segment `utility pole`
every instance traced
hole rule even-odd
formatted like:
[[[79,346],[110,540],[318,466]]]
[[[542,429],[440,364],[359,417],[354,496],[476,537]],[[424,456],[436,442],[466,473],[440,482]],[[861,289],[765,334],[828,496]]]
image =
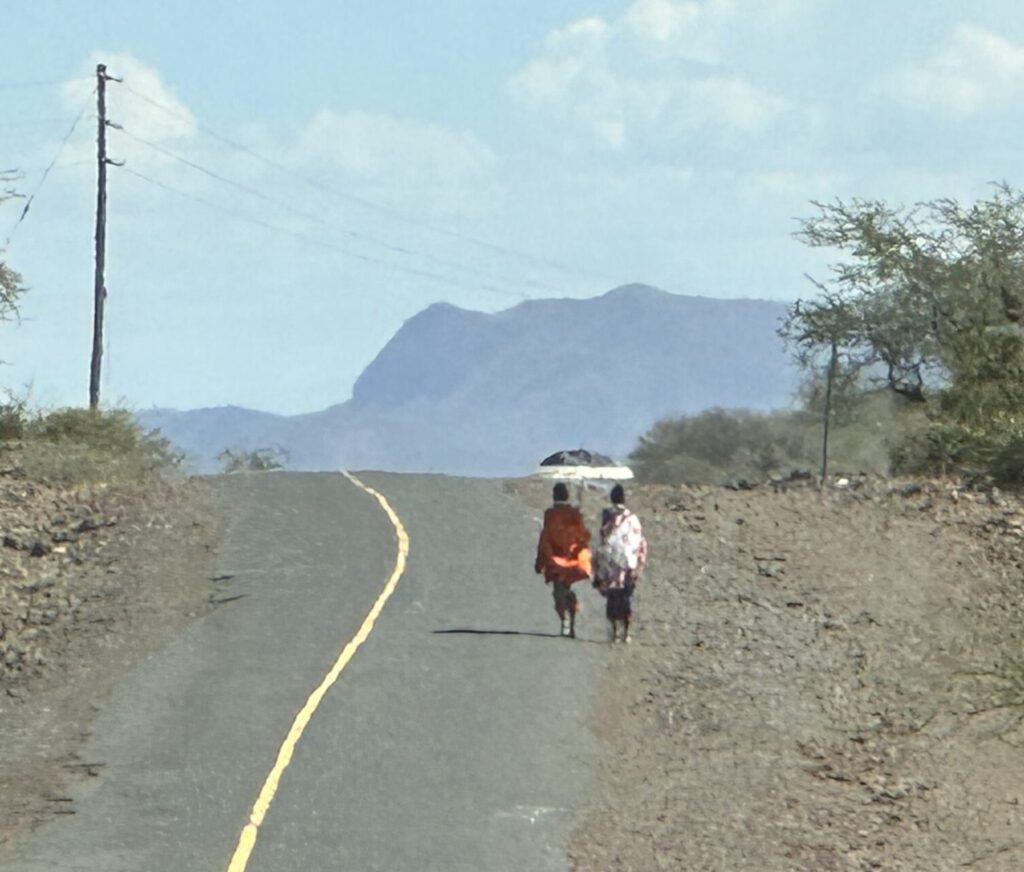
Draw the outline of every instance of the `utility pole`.
[[[96,68],[97,86],[97,165],[98,169],[95,241],[94,322],[90,378],[90,409],[97,409],[99,404],[102,355],[104,306],[107,293],[105,285],[106,198],[107,164],[121,165],[121,163],[109,160],[106,151],[106,129],[109,123],[106,117],[106,81],[122,81],[108,76],[105,65],[99,63]]]

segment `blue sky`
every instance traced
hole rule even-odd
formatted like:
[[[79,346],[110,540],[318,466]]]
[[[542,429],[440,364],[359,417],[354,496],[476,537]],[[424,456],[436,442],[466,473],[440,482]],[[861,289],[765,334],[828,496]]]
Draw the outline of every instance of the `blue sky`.
[[[811,199],[863,196],[908,203],[939,196],[982,197],[993,179],[1023,186],[1024,10],[1015,2],[787,0],[437,0],[175,3],[111,0],[97,6],[69,0],[10,0],[5,6],[6,51],[0,58],[0,168],[21,168],[20,191],[31,195],[78,112],[85,112],[3,255],[30,285],[20,326],[0,325],[0,382],[50,406],[86,400],[90,348],[95,134],[90,77],[98,60],[126,82],[109,85],[111,155],[127,165],[110,171],[108,343],[103,390],[107,401],[186,408],[231,403],[280,412],[311,411],[348,398],[353,380],[406,318],[437,299],[493,312],[530,296],[595,296],[624,281],[644,281],[682,293],[791,299],[811,291],[803,274],[823,275],[826,259],[792,240],[796,217],[812,214]],[[0,245],[13,226],[23,201],[0,204]]]

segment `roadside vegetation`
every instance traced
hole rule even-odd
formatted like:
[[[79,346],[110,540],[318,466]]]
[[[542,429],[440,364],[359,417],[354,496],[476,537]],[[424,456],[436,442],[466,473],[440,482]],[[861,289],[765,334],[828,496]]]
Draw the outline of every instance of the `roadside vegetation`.
[[[63,408],[49,411],[31,410],[25,400],[10,398],[0,409],[0,463],[6,472],[20,474],[29,478],[71,485],[98,481],[129,483],[178,469],[182,458],[158,432],[145,432],[139,427],[130,411],[125,409],[95,410],[84,408]]]
[[[742,409],[713,409],[696,415],[660,420],[639,442],[629,458],[636,474],[642,481],[672,484],[729,484],[741,481],[756,483],[798,472],[819,473],[822,460],[823,418],[819,409],[804,407],[794,411],[758,412]],[[924,420],[902,409],[889,396],[869,395],[834,416],[829,443],[830,468],[838,474],[888,474],[892,468],[891,455],[915,429],[919,429]]]
[[[132,413],[125,409],[62,408],[51,410],[34,409],[27,398],[8,391],[6,401],[0,403],[0,469],[5,474],[69,484],[96,482],[136,481],[152,474],[177,468],[182,458],[158,432],[145,432],[135,423]],[[22,276],[7,265],[0,250],[0,322],[19,320],[21,298],[29,291]],[[15,185],[20,177],[16,172],[0,172],[0,202],[20,197]]]
[[[0,321],[7,321],[17,319],[18,315],[18,301],[27,290],[20,274],[9,267],[4,261],[0,258]],[[21,177],[17,172],[9,171],[0,171],[0,204],[8,200],[15,199],[19,197],[15,184]]]
[[[965,206],[950,198],[904,207],[860,199],[815,205],[819,214],[804,221],[797,237],[811,247],[837,250],[842,256],[825,280],[814,280],[815,297],[794,302],[779,331],[807,378],[795,411],[766,414],[724,409],[660,422],[641,439],[631,458],[641,479],[670,482],[719,482],[740,476],[762,478],[797,467],[818,471],[822,465],[824,421],[830,422],[829,467],[837,473],[867,472],[956,475],[978,483],[1024,484],[1024,194],[1001,183],[988,198]]]
[[[284,468],[287,458],[287,452],[278,446],[253,450],[235,449],[225,449],[217,456],[223,472],[228,474],[249,471],[269,471]]]

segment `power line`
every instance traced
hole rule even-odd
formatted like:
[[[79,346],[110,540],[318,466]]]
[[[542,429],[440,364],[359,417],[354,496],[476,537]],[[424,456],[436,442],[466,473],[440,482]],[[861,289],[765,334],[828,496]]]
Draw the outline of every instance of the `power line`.
[[[19,178],[33,177],[37,174],[42,174],[45,170],[45,166],[41,165],[30,165],[10,168],[7,172],[18,174]],[[95,158],[84,158],[72,161],[61,162],[53,166],[51,172],[58,172],[76,168],[88,164],[95,164]],[[4,172],[0,169],[0,173]]]
[[[318,215],[296,208],[290,204],[276,199],[256,188],[226,177],[167,148],[135,134],[120,125],[113,128],[133,140],[167,157],[222,183],[266,202],[302,218],[359,241],[380,247],[392,253],[424,259],[440,266],[459,270],[492,281],[496,278],[482,270],[457,262],[435,256],[429,253],[393,244],[361,232],[331,224]],[[532,280],[525,280],[521,283],[551,290],[550,286],[545,286]],[[492,285],[484,285],[484,289],[500,293],[508,293]]]
[[[95,164],[95,158],[89,157],[67,162],[62,162],[52,167],[52,172],[62,171],[79,167],[88,164]],[[30,168],[23,168],[19,167],[18,170],[23,172],[28,176],[43,172],[45,168],[40,166],[35,166]]]
[[[123,135],[163,155],[222,183],[272,204],[282,206],[290,211],[294,211],[301,216],[310,220],[319,221],[320,219],[307,213],[296,210],[285,204],[280,204],[260,190],[228,178],[172,151],[158,144],[132,133],[122,126],[114,128]]]
[[[186,192],[125,166],[120,170],[156,187],[238,220],[257,226],[277,234],[284,234],[310,245],[368,263],[382,266],[390,270],[407,274],[470,290],[485,290],[508,296],[514,296],[521,300],[527,298],[522,294],[517,294],[496,287],[472,285],[457,279],[430,271],[396,264],[331,243],[307,235],[223,206],[196,195]]]
[[[10,121],[0,121],[0,128],[36,126],[52,125],[59,123],[66,123],[70,118],[70,116],[62,116],[60,117],[22,119]]]
[[[79,78],[52,80],[44,80],[13,82],[0,83],[0,90],[27,89],[41,87],[50,87],[76,83],[84,81],[91,81],[91,77],[77,77]]]
[[[369,263],[379,265],[391,270],[405,273],[472,290],[481,290],[480,286],[468,284],[453,278],[429,271],[397,265],[365,254],[300,233],[285,227],[267,222],[236,210],[230,209],[201,197],[184,191],[131,169],[126,166],[121,170],[143,181],[183,198],[194,202],[238,220],[258,226],[277,234],[284,234],[311,245]],[[520,299],[525,299],[525,295],[511,293],[498,288],[484,287],[483,289],[502,294],[515,296]]]
[[[122,83],[122,87],[137,98],[171,115],[195,123],[198,130],[211,138],[260,161],[269,167],[299,180],[321,192],[325,192],[368,209],[378,212],[396,220],[465,242],[498,253],[569,273],[589,275],[603,279],[607,278],[591,271],[567,265],[556,260],[517,250],[450,229],[432,224],[402,211],[383,205],[308,177],[246,146],[220,134],[197,122],[191,114],[187,115],[136,91],[128,83]]]
[[[4,249],[8,248],[16,232],[26,217],[34,200],[60,157],[67,143],[73,134],[79,123],[85,115],[91,100],[92,93],[74,120],[68,131],[61,141],[53,158],[43,172],[35,188],[26,200],[25,204],[17,220],[8,234],[3,245]]]
[[[280,226],[269,223],[242,212],[228,208],[199,196],[189,193],[134,170],[127,166],[119,168],[124,172],[163,190],[204,206],[228,216],[263,228],[278,233],[284,233],[316,246],[338,251],[356,258],[369,260],[364,256],[323,242]]]

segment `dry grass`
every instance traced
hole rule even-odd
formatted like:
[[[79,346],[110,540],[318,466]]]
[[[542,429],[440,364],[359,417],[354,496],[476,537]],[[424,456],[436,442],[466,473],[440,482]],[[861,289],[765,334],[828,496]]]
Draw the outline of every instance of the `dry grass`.
[[[158,433],[145,433],[135,422],[131,412],[123,409],[101,410],[66,408],[43,412],[28,410],[23,403],[12,401],[0,409],[0,467],[33,481],[52,481],[70,484],[93,482],[134,482],[176,469],[182,459]]]

